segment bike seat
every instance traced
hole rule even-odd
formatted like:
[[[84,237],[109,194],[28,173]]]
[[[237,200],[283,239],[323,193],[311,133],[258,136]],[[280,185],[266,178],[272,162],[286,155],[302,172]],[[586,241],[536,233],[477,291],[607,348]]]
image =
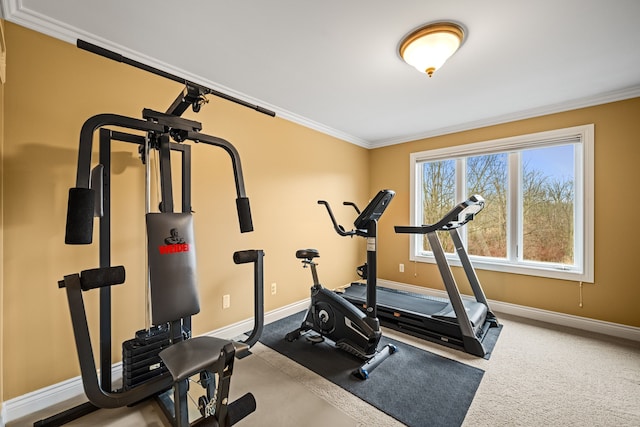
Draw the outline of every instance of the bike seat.
[[[296,258],[301,259],[312,259],[320,256],[318,250],[314,249],[301,249],[296,251]]]

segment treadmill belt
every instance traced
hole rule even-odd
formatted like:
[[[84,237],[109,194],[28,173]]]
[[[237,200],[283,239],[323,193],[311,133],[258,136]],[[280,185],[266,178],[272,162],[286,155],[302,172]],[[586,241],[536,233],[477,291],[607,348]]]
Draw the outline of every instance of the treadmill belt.
[[[377,287],[377,304],[391,309],[400,310],[404,312],[411,312],[427,316],[431,316],[441,311],[449,304],[449,300],[447,299],[415,294],[399,290]],[[355,299],[364,304],[366,301],[366,284],[355,282],[344,290],[343,297]]]
[[[470,354],[488,359],[499,334],[501,327],[493,315],[487,319],[488,307],[476,301],[463,300],[466,314],[473,330],[474,336],[464,336],[455,314],[453,307],[448,299],[413,293],[394,289],[377,287],[376,292],[378,313],[378,318],[381,325],[414,336],[464,351]],[[364,310],[366,302],[366,284],[354,282],[342,292],[343,298]]]

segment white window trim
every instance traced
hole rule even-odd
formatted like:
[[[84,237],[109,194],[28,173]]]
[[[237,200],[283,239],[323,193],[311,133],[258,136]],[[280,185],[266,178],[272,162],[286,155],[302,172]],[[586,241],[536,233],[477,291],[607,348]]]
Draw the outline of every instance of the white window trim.
[[[578,126],[480,142],[464,145],[424,151],[410,154],[410,224],[420,225],[422,220],[421,208],[416,202],[416,183],[421,182],[420,169],[416,166],[419,162],[440,160],[477,155],[481,155],[554,145],[564,141],[574,141],[582,144],[582,150],[578,150],[576,161],[576,174],[582,174],[582,180],[577,180],[576,194],[581,194],[582,197],[576,197],[577,209],[582,209],[583,215],[582,222],[576,221],[575,237],[581,231],[583,238],[583,245],[574,245],[576,262],[580,269],[567,270],[549,263],[523,262],[513,263],[512,261],[494,258],[470,256],[475,268],[480,269],[574,281],[594,283],[594,124]],[[432,255],[417,253],[422,235],[410,235],[410,261],[436,263]],[[448,260],[454,266],[461,265],[456,255],[447,254]],[[517,203],[511,203],[508,208],[512,214],[518,210]],[[460,201],[468,196],[456,194]],[[517,233],[516,229],[509,229],[508,234]]]

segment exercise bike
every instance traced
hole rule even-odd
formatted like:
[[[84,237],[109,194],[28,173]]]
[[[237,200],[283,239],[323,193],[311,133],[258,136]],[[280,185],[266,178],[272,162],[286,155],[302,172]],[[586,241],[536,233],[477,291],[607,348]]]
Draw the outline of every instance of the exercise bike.
[[[372,371],[389,356],[398,350],[393,344],[388,344],[378,351],[378,345],[382,335],[376,309],[376,246],[377,222],[394,196],[394,191],[382,189],[362,212],[351,203],[359,214],[354,223],[355,228],[349,232],[337,223],[329,205],[326,201],[318,201],[319,204],[325,205],[337,233],[342,236],[359,236],[367,238],[367,261],[366,265],[367,291],[366,311],[364,313],[352,304],[334,292],[323,287],[319,282],[314,258],[320,257],[317,249],[301,249],[296,252],[296,257],[302,260],[303,266],[311,268],[313,283],[311,290],[311,302],[300,327],[286,335],[286,340],[291,342],[312,331],[320,334],[306,337],[312,344],[318,344],[328,339],[337,347],[367,361],[351,373],[359,379],[367,379]]]

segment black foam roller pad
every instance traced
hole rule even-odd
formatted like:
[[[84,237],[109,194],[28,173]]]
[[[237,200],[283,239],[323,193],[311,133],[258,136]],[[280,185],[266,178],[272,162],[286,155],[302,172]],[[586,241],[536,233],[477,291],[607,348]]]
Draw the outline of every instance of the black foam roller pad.
[[[236,198],[236,202],[240,227],[241,232],[249,232],[253,231],[253,227],[250,207],[249,203],[249,199],[245,197]]]
[[[254,397],[251,393],[247,393],[228,405],[228,417],[229,425],[233,425],[235,424],[256,410],[256,401]]]
[[[108,267],[85,270],[81,272],[81,288],[85,291],[92,289],[124,283],[125,279],[125,271],[124,266],[114,266],[112,267]]]
[[[69,192],[67,216],[65,240],[65,244],[92,244],[95,199],[94,190],[87,188],[71,188]]]
[[[258,250],[245,250],[243,251],[238,251],[233,254],[233,259],[235,264],[242,264],[256,261],[258,257]]]

